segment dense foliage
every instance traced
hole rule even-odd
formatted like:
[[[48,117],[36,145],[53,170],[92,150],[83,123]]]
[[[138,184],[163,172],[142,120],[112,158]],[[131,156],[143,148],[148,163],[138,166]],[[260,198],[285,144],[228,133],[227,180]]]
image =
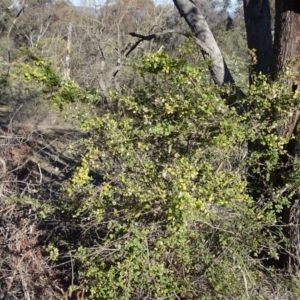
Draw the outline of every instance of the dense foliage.
[[[80,262],[79,282],[91,299],[135,299],[156,298],[204,299],[227,298],[244,299],[245,293],[260,299],[267,297],[257,287],[264,278],[266,270],[262,259],[277,258],[278,249],[284,245],[277,242],[282,238],[279,230],[275,233],[274,228],[278,223],[277,214],[286,202],[286,198],[271,186],[270,176],[283,150],[284,140],[279,140],[273,129],[279,124],[272,124],[266,116],[271,109],[273,113],[289,113],[287,103],[292,96],[284,87],[284,80],[271,84],[262,75],[255,79],[244,102],[251,106],[255,103],[255,108],[239,115],[234,107],[228,107],[226,99],[235,98],[235,89],[229,86],[218,87],[211,84],[207,72],[207,62],[201,61],[192,67],[187,60],[195,51],[194,47],[189,43],[180,49],[178,57],[172,57],[161,51],[146,55],[135,67],[144,81],[141,85],[122,92],[111,91],[112,107],[102,109],[95,114],[90,113],[97,110],[98,96],[83,91],[72,83],[62,81],[57,85],[48,66],[37,62],[31,73],[25,73],[27,80],[38,79],[47,88],[52,85],[52,99],[68,112],[68,105],[82,107],[76,118],[78,126],[89,133],[89,138],[81,140],[86,150],[69,181],[64,184],[64,194],[58,203],[57,209],[81,229],[75,248],[69,248],[70,254]],[[268,201],[254,202],[251,197],[251,188],[246,183],[249,168],[258,173],[262,155],[270,173],[261,173],[266,183],[265,195],[269,197]],[[254,152],[247,158],[246,141],[257,139],[258,135],[265,146],[264,152]],[[50,245],[58,250],[54,257],[58,258],[62,241]],[[102,176],[99,183],[92,174]],[[274,103],[274,96],[281,100]]]
[[[62,179],[57,175],[54,186],[40,184],[47,175],[42,164],[31,156],[35,148],[41,154],[45,146],[28,144],[31,138],[24,134],[21,139],[8,128],[3,144],[6,150],[1,154],[6,160],[8,171],[2,173],[6,186],[0,186],[0,193],[6,216],[16,206],[25,211],[23,216],[11,214],[10,220],[16,228],[22,223],[24,235],[16,237],[18,259],[11,258],[12,264],[20,274],[22,288],[25,284],[19,267],[24,259],[33,273],[37,263],[28,258],[38,246],[41,250],[35,259],[42,259],[49,281],[60,294],[51,299],[123,299],[269,299],[277,296],[281,299],[296,299],[300,291],[298,277],[285,276],[273,266],[282,250],[289,250],[289,245],[284,237],[280,214],[299,186],[298,170],[286,174],[286,186],[280,189],[273,185],[279,159],[285,152],[286,139],[278,137],[276,130],[281,124],[279,120],[290,114],[293,106],[299,105],[299,94],[286,90],[286,81],[294,75],[289,69],[274,82],[262,75],[253,76],[251,85],[246,85],[246,70],[251,62],[246,62],[244,33],[241,23],[229,30],[224,19],[214,30],[228,58],[234,73],[241,75],[237,85],[219,86],[212,83],[208,72],[210,63],[201,59],[199,50],[190,39],[176,49],[157,50],[159,43],[135,55],[131,61],[123,60],[122,80],[104,89],[94,83],[106,72],[95,74],[96,81],[88,79],[78,71],[88,72],[88,58],[94,47],[78,47],[79,51],[86,51],[85,61],[74,62],[74,80],[63,77],[55,51],[50,55],[44,47],[55,40],[42,36],[35,47],[16,47],[12,64],[6,65],[0,82],[2,99],[13,99],[22,90],[20,98],[36,99],[37,107],[55,112],[63,124],[69,124],[80,133],[80,138],[74,136],[66,147],[76,160]],[[84,38],[99,46],[99,53],[104,49],[109,58],[105,63],[122,52],[119,48],[113,53],[111,44],[101,49],[99,38],[106,31],[100,26],[92,29],[88,26],[99,22],[95,19],[82,18],[89,25],[75,28],[75,32],[86,32]],[[25,166],[31,170],[33,165],[39,173],[34,177],[21,178],[18,171]],[[256,141],[263,147],[249,153],[247,144]],[[256,186],[251,184],[251,176],[259,176],[264,185]],[[114,3],[103,11],[109,22],[114,22],[107,13],[118,5]],[[131,16],[128,12],[122,22],[132,29]],[[53,149],[55,156],[51,161],[59,169],[57,150]],[[57,38],[56,49],[64,48],[64,40]],[[247,94],[242,98],[237,92],[241,84]],[[13,153],[17,149],[24,157],[21,163]],[[235,42],[239,45],[234,56],[232,46]],[[155,15],[155,5],[149,0],[151,11]],[[16,275],[14,271],[8,290],[9,292]],[[148,24],[151,20],[146,15],[141,19]],[[11,141],[17,141],[22,145],[18,148]],[[253,194],[262,195],[257,202]],[[34,287],[35,276],[29,283]],[[247,108],[242,113],[237,107]],[[173,41],[168,35],[164,41]],[[119,40],[117,47],[126,42]]]

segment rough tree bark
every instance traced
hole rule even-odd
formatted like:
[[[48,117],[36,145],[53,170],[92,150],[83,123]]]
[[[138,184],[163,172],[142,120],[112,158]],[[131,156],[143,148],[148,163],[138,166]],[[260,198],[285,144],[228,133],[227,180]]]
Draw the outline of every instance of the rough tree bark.
[[[276,78],[277,74],[285,68],[292,59],[300,58],[300,1],[292,0],[281,1],[277,0],[276,3],[275,37],[274,46],[274,57],[272,67],[272,73],[274,78]],[[284,126],[281,126],[278,133],[290,139],[299,117],[299,112],[298,108],[295,108],[292,116],[285,122]],[[291,80],[287,83],[288,87],[294,91],[299,90],[300,75],[298,74],[293,81]],[[298,62],[293,68],[294,74],[300,73],[300,64]]]
[[[287,66],[290,60],[300,58],[300,0],[276,0],[275,38],[274,45],[274,57],[272,67],[272,74],[274,78]],[[300,267],[300,212],[299,195],[295,195],[290,206],[285,208],[282,219],[285,224],[292,224],[286,229],[285,234],[292,246],[292,253],[286,254],[281,258],[285,267],[297,271]],[[280,166],[275,177],[277,186],[285,186],[285,177],[294,169],[294,161],[296,153],[296,143],[295,139],[291,139],[291,136],[296,134],[297,123],[299,118],[299,107],[292,107],[292,112],[287,120],[280,120],[281,125],[277,129],[279,135],[283,136],[289,139],[286,149],[287,153],[281,157]],[[296,75],[294,79],[287,82],[287,86],[293,91],[299,90],[300,76],[300,64],[298,63],[292,68]]]

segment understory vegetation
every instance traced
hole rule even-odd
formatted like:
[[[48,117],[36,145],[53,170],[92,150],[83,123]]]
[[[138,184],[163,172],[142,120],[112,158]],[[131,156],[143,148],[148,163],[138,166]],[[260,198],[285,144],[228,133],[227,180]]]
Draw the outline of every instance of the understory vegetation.
[[[279,157],[286,154],[286,139],[278,136],[275,129],[282,124],[269,115],[289,116],[293,107],[299,105],[299,91],[293,92],[286,88],[286,82],[295,75],[289,67],[274,81],[260,74],[252,76],[252,84],[248,85],[247,71],[255,59],[255,54],[246,51],[244,32],[239,18],[236,27],[226,34],[226,18],[214,29],[224,45],[224,53],[234,74],[240,74],[236,85],[218,86],[212,82],[209,71],[210,61],[203,60],[200,49],[187,33],[181,42],[169,34],[165,39],[148,42],[149,49],[139,49],[121,62],[117,74],[105,79],[106,70],[96,68],[96,58],[100,66],[104,59],[101,47],[97,53],[100,59],[90,53],[92,47],[82,44],[73,48],[85,52],[85,61],[71,55],[74,62],[73,76],[67,76],[59,64],[64,57],[64,51],[57,60],[59,46],[65,49],[63,37],[44,36],[39,38],[36,45],[20,45],[20,35],[16,34],[10,63],[1,60],[0,179],[1,218],[0,223],[0,299],[121,299],[298,299],[300,292],[300,279],[293,273],[276,266],[279,256],[290,249],[279,215],[298,191],[300,185],[299,160],[295,161],[296,168],[284,176],[287,183],[282,189],[274,187],[272,178],[278,169]],[[96,34],[89,25],[76,28],[77,33],[85,32],[84,37],[97,44]],[[112,43],[106,49],[108,63],[125,52],[114,53]],[[248,184],[250,176],[259,176],[263,185],[257,186]],[[247,144],[258,140],[262,147],[249,153]],[[232,55],[232,44],[238,40],[237,52]],[[259,201],[252,196],[256,193],[262,194]],[[91,75],[93,62],[90,57],[94,59],[95,74]],[[86,11],[84,22],[91,22]],[[55,19],[56,29],[62,17]],[[110,69],[115,71],[115,65],[111,63]],[[167,5],[159,9],[170,9]]]

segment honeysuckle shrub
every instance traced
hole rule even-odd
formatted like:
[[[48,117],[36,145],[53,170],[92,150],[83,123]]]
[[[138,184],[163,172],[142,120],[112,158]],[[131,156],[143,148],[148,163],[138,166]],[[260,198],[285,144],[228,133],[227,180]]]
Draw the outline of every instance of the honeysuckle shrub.
[[[91,299],[243,299],[246,294],[261,300],[265,297],[257,288],[263,276],[263,257],[277,257],[278,249],[283,245],[277,242],[283,238],[279,229],[274,235],[270,228],[276,227],[278,214],[290,196],[274,189],[269,175],[276,169],[279,155],[283,153],[286,141],[275,133],[278,122],[273,119],[274,114],[287,115],[290,111],[291,101],[298,101],[284,86],[284,80],[272,83],[262,75],[255,77],[245,99],[236,98],[235,87],[229,86],[218,87],[212,83],[207,75],[208,63],[200,61],[198,65],[190,65],[185,57],[191,53],[189,47],[181,51],[178,57],[171,57],[162,51],[145,56],[136,68],[144,80],[141,85],[123,93],[111,91],[111,98],[118,108],[113,110],[103,110],[95,117],[81,118],[81,125],[91,133],[89,139],[83,142],[89,147],[66,190],[69,199],[76,199],[80,204],[72,216],[83,221],[84,234],[89,243],[83,242],[76,254],[82,265],[81,273],[83,286]],[[247,183],[248,167],[254,169],[263,156],[266,171],[262,172],[266,189],[272,190],[272,197],[258,203],[252,199]],[[235,99],[250,108],[242,114],[226,104],[226,99]],[[262,152],[247,153],[247,141],[259,141],[265,146]],[[103,182],[96,187],[88,170],[93,170],[102,175]]]
[[[278,169],[279,156],[283,154],[286,140],[278,136],[276,129],[299,101],[298,93],[292,94],[285,86],[286,76],[274,82],[261,75],[253,77],[253,84],[248,87],[246,96],[242,99],[237,95],[235,86],[217,86],[212,83],[208,75],[209,62],[200,61],[191,66],[189,56],[193,54],[193,47],[189,44],[180,50],[177,57],[168,56],[164,51],[146,55],[135,67],[143,82],[138,86],[120,91],[110,91],[111,107],[99,107],[99,92],[84,91],[77,84],[59,79],[54,90],[44,74],[51,71],[45,64],[35,64],[41,71],[34,74],[28,70],[27,79],[34,78],[51,91],[51,100],[68,113],[68,105],[73,107],[72,114],[78,126],[89,134],[81,141],[85,151],[73,175],[64,185],[65,196],[55,204],[62,215],[71,219],[80,228],[76,247],[69,245],[70,254],[62,253],[55,257],[70,255],[77,260],[78,272],[78,285],[69,289],[84,289],[86,299],[246,299],[266,299],[265,290],[260,288],[272,270],[265,268],[264,259],[272,258],[277,259],[280,248],[286,246],[278,224],[278,215],[293,194],[299,177],[296,171],[290,173],[290,181],[284,191],[272,185],[272,173]],[[260,186],[248,185],[249,169],[260,178]],[[253,189],[264,190],[264,197],[258,201],[252,198]],[[247,152],[248,141],[260,143],[263,147]],[[235,101],[246,108],[244,112],[236,111],[236,105],[228,106]]]

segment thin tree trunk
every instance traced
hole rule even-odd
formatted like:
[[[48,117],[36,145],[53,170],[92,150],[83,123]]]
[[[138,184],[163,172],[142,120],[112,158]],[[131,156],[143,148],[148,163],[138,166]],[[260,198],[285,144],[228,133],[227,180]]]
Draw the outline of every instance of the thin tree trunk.
[[[188,0],[173,0],[174,3],[181,15],[185,20],[189,26],[196,37],[196,43],[202,48],[202,53],[205,59],[210,59],[212,62],[210,69],[211,74],[213,79],[216,84],[221,85],[228,83],[234,83],[233,78],[224,60],[220,50],[208,25],[204,17],[201,13],[197,7],[192,1]]]
[[[63,75],[64,79],[70,79],[70,74],[71,68],[70,64],[71,54],[71,46],[72,28],[72,24],[70,21],[68,28],[67,42],[67,46],[65,60],[63,64],[64,66]]]

